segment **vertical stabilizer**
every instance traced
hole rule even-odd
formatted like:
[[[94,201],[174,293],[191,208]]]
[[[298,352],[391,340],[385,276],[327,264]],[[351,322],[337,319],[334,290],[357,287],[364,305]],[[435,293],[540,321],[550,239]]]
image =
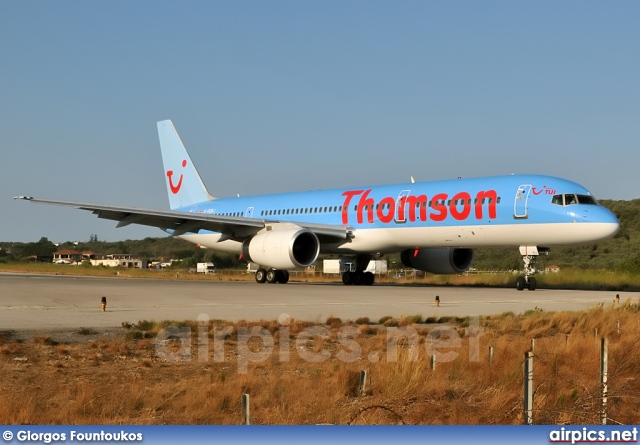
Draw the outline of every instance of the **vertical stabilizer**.
[[[183,144],[171,120],[157,122],[159,138],[161,149],[170,208],[174,209],[188,206],[216,198],[209,194]]]

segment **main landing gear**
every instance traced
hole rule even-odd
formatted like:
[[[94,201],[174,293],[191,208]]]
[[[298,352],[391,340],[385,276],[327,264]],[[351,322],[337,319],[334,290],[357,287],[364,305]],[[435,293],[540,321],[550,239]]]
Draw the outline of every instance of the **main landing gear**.
[[[536,278],[532,276],[537,272],[535,268],[537,257],[541,254],[547,255],[549,250],[548,248],[539,248],[536,246],[520,246],[520,251],[524,264],[524,276],[517,277],[516,284],[516,288],[519,292],[526,288],[531,291],[536,290],[537,285]]]
[[[357,255],[355,262],[355,271],[347,271],[342,273],[342,281],[344,285],[373,285],[375,280],[375,275],[371,272],[365,272],[371,258],[371,255]]]
[[[255,276],[256,282],[260,283],[264,283],[266,282],[272,284],[277,283],[286,284],[289,280],[289,272],[285,270],[280,270],[260,268],[256,271]]]

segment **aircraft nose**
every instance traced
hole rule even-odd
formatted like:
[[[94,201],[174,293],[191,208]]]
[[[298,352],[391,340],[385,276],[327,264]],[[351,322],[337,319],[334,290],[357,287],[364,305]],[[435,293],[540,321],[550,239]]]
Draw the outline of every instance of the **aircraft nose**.
[[[601,210],[593,220],[592,231],[594,236],[601,240],[607,239],[613,237],[617,233],[620,228],[620,224],[616,216],[609,210],[603,207]]]
[[[594,224],[592,232],[594,236],[598,240],[602,240],[610,238],[614,236],[618,231],[620,227],[619,223],[598,223]]]

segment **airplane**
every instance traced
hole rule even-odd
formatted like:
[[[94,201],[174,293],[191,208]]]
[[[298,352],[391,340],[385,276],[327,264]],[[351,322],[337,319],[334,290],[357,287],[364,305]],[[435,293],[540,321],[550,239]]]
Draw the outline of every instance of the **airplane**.
[[[171,120],[164,120],[157,123],[170,207],[171,211],[63,201],[20,196],[13,198],[39,203],[67,206],[92,212],[100,218],[118,221],[117,228],[135,224],[157,227],[170,234],[210,249],[241,254],[244,259],[259,264],[255,277],[258,283],[288,283],[289,270],[311,266],[322,253],[354,257],[355,270],[342,272],[342,280],[345,285],[373,285],[376,277],[366,269],[370,260],[387,254],[400,252],[404,266],[436,274],[458,274],[470,269],[474,249],[489,247],[519,247],[524,263],[524,274],[516,280],[516,290],[536,290],[536,258],[553,247],[592,243],[612,237],[619,229],[619,221],[609,210],[600,205],[588,190],[575,182],[551,176],[525,174],[419,182],[357,187],[217,199],[205,187]]]

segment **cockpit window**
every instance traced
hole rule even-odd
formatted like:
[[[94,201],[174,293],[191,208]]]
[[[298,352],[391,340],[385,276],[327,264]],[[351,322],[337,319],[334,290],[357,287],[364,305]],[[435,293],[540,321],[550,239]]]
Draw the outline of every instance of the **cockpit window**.
[[[576,195],[578,199],[578,203],[581,204],[598,205],[598,203],[594,197],[589,195]]]
[[[552,198],[552,199],[551,203],[555,205],[560,205],[560,206],[564,205],[563,199],[563,195],[554,195]]]
[[[553,195],[551,203],[555,205],[566,206],[576,204],[599,205],[598,204],[594,197],[589,195],[573,194],[563,194],[559,195]]]

